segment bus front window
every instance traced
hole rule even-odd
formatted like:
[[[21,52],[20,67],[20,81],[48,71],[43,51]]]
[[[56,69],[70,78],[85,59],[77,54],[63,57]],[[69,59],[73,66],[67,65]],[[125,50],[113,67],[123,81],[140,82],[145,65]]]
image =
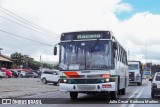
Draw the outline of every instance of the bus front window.
[[[129,64],[128,67],[129,70],[135,70],[139,69],[138,65],[139,66],[138,64]]]
[[[106,69],[111,68],[111,43],[108,41],[97,41],[99,42],[94,43],[96,42],[89,42],[87,46],[86,53],[86,68],[89,69]]]
[[[97,69],[107,69],[112,67],[111,60],[111,42],[109,41],[84,41],[86,42],[81,41],[77,41],[75,42],[69,42],[61,43],[60,53],[61,51],[60,60],[60,66],[59,64],[60,70],[74,70]]]
[[[85,46],[84,48],[85,44],[86,43],[78,42],[68,42],[64,43],[61,43],[61,47],[60,49],[61,53],[60,60],[61,58],[60,63],[60,65],[59,66],[61,70],[74,70],[85,69],[85,51],[84,53]]]

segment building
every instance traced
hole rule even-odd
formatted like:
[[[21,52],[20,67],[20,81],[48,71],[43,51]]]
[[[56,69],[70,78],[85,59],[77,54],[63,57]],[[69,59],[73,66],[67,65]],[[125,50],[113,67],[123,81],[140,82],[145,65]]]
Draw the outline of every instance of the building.
[[[13,62],[11,58],[7,56],[0,54],[0,69],[1,67],[4,68],[11,68],[11,66]]]

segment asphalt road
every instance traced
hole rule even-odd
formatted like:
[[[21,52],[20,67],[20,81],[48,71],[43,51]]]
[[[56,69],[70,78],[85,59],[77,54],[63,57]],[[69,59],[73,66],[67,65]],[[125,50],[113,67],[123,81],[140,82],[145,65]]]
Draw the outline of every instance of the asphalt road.
[[[71,101],[69,97],[69,93],[63,93],[59,91],[55,91],[57,92],[52,92],[44,93],[43,95],[43,93],[36,95],[24,97],[22,98],[36,98],[34,99],[43,98],[49,98],[44,100],[49,103],[54,103],[54,104],[30,105],[3,105],[3,107],[22,107],[20,106],[27,107],[65,107],[99,107],[97,106],[106,107],[141,107],[151,107],[154,105],[154,107],[160,107],[160,104],[129,104],[125,104],[125,101],[124,104],[108,104],[107,101],[110,101],[110,97],[108,94],[91,95],[79,94],[78,99],[79,100]],[[134,101],[139,98],[151,98],[150,91],[151,93],[151,85],[150,81],[146,80],[143,80],[143,85],[139,86],[138,86],[135,84],[130,84],[127,89],[126,91],[126,95],[119,95],[118,98],[121,102],[122,101],[125,99],[133,99]],[[160,100],[160,97],[157,97],[155,100],[157,99]],[[97,99],[101,97],[103,99]],[[112,100],[111,101],[115,101],[113,100]],[[2,106],[1,104],[0,107]]]

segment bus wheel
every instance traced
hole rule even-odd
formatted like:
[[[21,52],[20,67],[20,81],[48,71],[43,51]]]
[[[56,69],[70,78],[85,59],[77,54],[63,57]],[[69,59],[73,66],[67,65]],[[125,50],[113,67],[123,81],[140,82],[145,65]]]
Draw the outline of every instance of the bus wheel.
[[[121,91],[121,95],[125,95],[126,91],[126,89],[124,87]]]
[[[113,99],[117,99],[117,91],[111,91],[110,94],[111,98]]]
[[[121,90],[118,90],[118,95],[121,95]]]
[[[154,98],[155,96],[155,95],[152,91],[151,93],[151,97]]]
[[[70,96],[71,100],[73,100],[77,99],[78,95],[78,92],[70,92]]]
[[[137,85],[140,86],[141,84],[141,82],[138,82]]]

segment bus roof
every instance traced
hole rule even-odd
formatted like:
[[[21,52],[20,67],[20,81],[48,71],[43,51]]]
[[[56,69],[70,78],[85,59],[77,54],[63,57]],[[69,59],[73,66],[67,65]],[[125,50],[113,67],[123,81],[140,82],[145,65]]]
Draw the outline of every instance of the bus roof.
[[[113,37],[113,35],[111,31],[78,31],[76,32],[70,32],[62,33],[61,37],[61,41],[70,40],[78,40],[93,39],[113,39],[110,37]]]
[[[65,32],[61,34],[61,39],[59,40],[63,41],[67,41],[82,40],[97,39],[104,39],[113,40],[113,41],[118,43],[119,46],[125,50],[121,44],[117,41],[113,35],[112,31],[108,30],[104,31],[105,30],[98,30],[94,31],[79,31],[69,32]]]

